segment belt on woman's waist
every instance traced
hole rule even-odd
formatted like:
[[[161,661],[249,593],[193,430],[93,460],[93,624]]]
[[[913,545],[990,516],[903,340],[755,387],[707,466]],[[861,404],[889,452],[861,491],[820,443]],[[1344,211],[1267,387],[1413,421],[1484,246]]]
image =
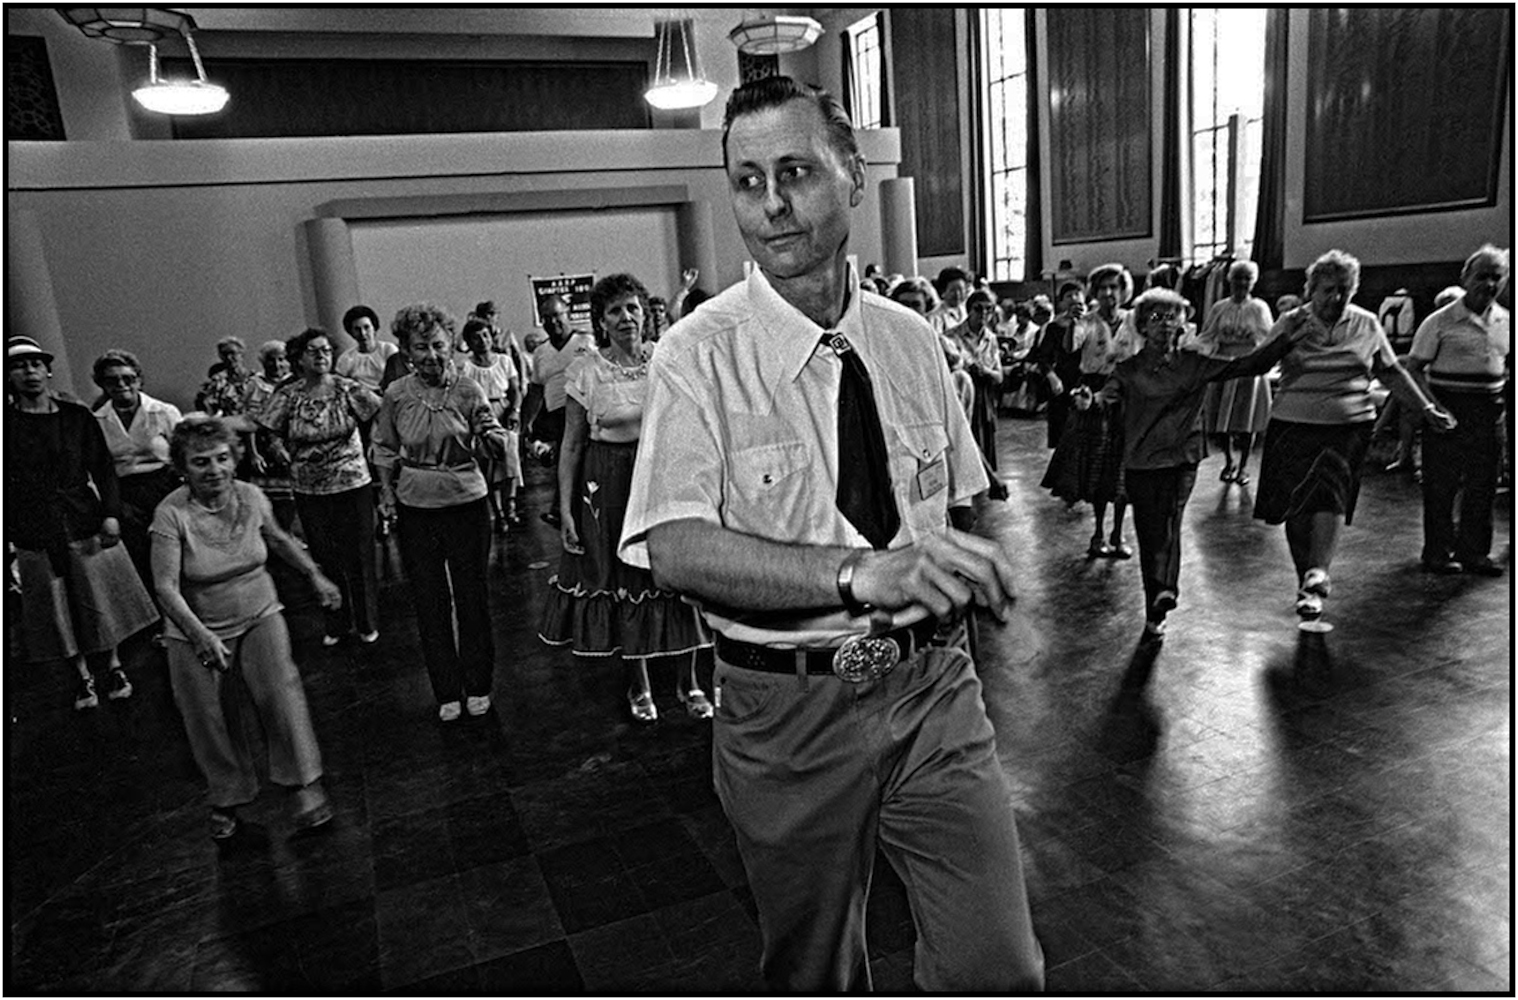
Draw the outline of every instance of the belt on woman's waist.
[[[733,666],[764,672],[788,674],[800,672],[803,668],[807,674],[833,674],[846,681],[855,682],[881,677],[888,673],[899,663],[930,644],[939,628],[938,620],[928,619],[878,635],[849,637],[841,646],[831,648],[791,649],[763,646],[731,639],[718,632],[716,639],[716,655]]]
[[[434,471],[470,472],[478,468],[477,463],[473,461],[462,463],[451,464],[419,462],[415,460],[402,457],[399,461],[400,467],[405,468]]]

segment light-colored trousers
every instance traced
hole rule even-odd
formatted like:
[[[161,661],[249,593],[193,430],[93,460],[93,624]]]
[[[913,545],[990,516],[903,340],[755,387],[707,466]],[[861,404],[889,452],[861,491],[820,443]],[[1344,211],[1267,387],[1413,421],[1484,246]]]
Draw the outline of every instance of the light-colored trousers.
[[[278,613],[258,620],[244,635],[224,641],[232,653],[227,674],[200,664],[189,641],[168,639],[167,648],[171,685],[186,728],[194,759],[207,780],[209,805],[222,808],[249,803],[257,797],[258,786],[253,757],[231,673],[240,673],[261,723],[268,749],[269,780],[286,787],[304,786],[322,776],[322,763],[298,669],[292,658],[288,630],[283,617]]]
[[[714,776],[719,797],[733,826],[759,914],[763,940],[762,973],[773,990],[807,992],[869,989],[865,928],[866,905],[877,843],[905,884],[918,933],[914,971],[918,986],[930,991],[1029,992],[1043,988],[1043,955],[1032,928],[1008,783],[996,756],[994,736],[970,656],[960,648],[929,647],[877,681],[853,684],[825,675],[798,676],[742,669],[718,660],[716,679],[719,695],[714,734]]]

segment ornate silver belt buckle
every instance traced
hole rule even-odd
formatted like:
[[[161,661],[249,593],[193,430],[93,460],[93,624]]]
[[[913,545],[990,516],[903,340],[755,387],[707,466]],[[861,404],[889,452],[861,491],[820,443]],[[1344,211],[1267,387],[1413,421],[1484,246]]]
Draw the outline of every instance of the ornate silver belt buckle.
[[[853,636],[848,639],[835,651],[833,659],[833,672],[841,679],[851,683],[857,683],[882,677],[891,671],[901,658],[900,646],[893,638],[879,636]]]

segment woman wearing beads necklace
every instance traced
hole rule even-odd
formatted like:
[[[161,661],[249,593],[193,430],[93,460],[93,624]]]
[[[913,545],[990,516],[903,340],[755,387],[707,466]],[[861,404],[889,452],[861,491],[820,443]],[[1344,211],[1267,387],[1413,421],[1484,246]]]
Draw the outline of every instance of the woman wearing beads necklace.
[[[625,273],[598,280],[590,295],[592,319],[601,349],[574,362],[567,373],[566,425],[559,465],[563,554],[559,573],[551,581],[540,637],[552,645],[569,645],[576,656],[591,658],[621,657],[627,665],[629,710],[636,721],[649,723],[658,719],[646,666],[648,657],[689,655],[689,670],[683,669],[676,693],[692,718],[711,719],[714,708],[695,680],[695,652],[712,644],[694,610],[674,593],[657,588],[649,571],[624,563],[615,555],[622,529],[640,433],[647,387],[647,365],[641,340],[648,293],[639,280]]]
[[[414,601],[423,654],[442,723],[455,722],[464,713],[481,717],[490,710],[495,656],[489,612],[487,571],[490,551],[491,515],[487,500],[488,485],[478,457],[484,452],[497,461],[504,459],[509,439],[481,385],[458,371],[452,362],[456,320],[436,305],[413,304],[398,311],[391,330],[411,360],[414,371],[388,386],[374,426],[375,460],[381,476],[381,510],[386,517],[396,517],[402,559]]]

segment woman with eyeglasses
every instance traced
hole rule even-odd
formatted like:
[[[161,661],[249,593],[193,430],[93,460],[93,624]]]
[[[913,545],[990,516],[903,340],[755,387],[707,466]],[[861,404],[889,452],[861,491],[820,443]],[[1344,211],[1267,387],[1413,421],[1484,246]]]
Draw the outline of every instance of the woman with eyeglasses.
[[[298,377],[278,387],[244,431],[263,427],[283,437],[288,451],[296,508],[308,543],[321,569],[341,589],[341,606],[328,611],[323,645],[334,646],[347,634],[354,634],[361,643],[372,643],[379,637],[377,602],[378,579],[375,544],[375,511],[371,491],[371,478],[359,433],[359,424],[372,419],[379,410],[380,397],[361,382],[333,373],[333,347],[325,331],[313,327],[286,341],[286,355]]]
[[[110,349],[94,361],[93,380],[107,397],[94,411],[114,463],[121,501],[121,539],[146,588],[152,587],[148,530],[156,507],[181,481],[169,460],[169,438],[182,416],[177,407],[142,392],[143,372],[138,358],[128,350]]]

